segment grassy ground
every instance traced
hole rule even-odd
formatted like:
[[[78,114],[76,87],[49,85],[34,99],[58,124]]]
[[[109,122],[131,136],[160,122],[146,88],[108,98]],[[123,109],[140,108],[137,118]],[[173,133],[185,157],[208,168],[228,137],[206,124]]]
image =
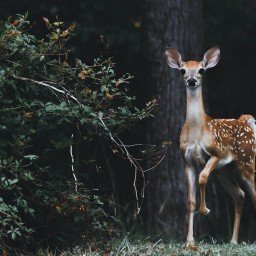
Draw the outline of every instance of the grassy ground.
[[[210,244],[206,243],[199,243],[195,246],[192,246],[188,248],[183,244],[175,243],[164,243],[160,240],[155,243],[145,241],[141,241],[131,242],[126,238],[121,241],[115,243],[110,251],[103,251],[97,250],[90,248],[84,249],[80,248],[76,248],[71,251],[67,252],[39,252],[37,256],[89,256],[122,256],[126,255],[137,256],[146,256],[150,255],[155,256],[161,255],[180,256],[194,255],[203,256],[209,256],[213,255],[220,256],[227,256],[231,255],[244,256],[249,255],[256,256],[256,244],[241,244],[237,245],[225,244],[218,244],[214,243]]]

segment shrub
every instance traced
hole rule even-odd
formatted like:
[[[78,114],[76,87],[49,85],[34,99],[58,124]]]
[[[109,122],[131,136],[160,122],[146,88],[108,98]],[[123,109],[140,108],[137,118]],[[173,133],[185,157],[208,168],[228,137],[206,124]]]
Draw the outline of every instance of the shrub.
[[[20,15],[15,19],[10,19],[0,24],[0,131],[1,135],[0,140],[0,183],[0,240],[7,245],[26,245],[31,241],[52,241],[69,244],[75,239],[83,239],[87,241],[98,236],[110,236],[115,229],[115,223],[102,200],[94,190],[89,189],[87,182],[90,177],[84,171],[90,165],[97,166],[97,159],[81,158],[81,142],[86,150],[90,151],[100,138],[106,141],[110,140],[115,141],[119,133],[129,128],[137,121],[148,117],[154,105],[153,101],[142,109],[135,108],[134,97],[129,96],[126,86],[130,83],[131,76],[127,74],[118,78],[115,73],[115,65],[111,59],[98,58],[91,64],[86,64],[72,56],[69,41],[74,34],[75,25],[66,26],[63,22],[57,20],[52,22],[44,18],[48,33],[43,39],[39,39],[30,33],[31,24],[25,16]]]

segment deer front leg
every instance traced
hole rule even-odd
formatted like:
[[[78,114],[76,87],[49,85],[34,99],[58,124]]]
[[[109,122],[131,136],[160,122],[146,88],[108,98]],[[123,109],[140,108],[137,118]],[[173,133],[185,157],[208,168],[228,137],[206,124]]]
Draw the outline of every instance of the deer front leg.
[[[205,196],[205,188],[207,183],[208,177],[210,174],[215,168],[219,162],[219,158],[214,156],[212,156],[208,161],[205,166],[203,170],[201,172],[199,176],[200,194],[200,205],[199,212],[204,215],[206,215],[210,213],[210,210],[206,207]]]
[[[185,172],[187,182],[188,192],[188,227],[187,242],[188,244],[192,243],[193,245],[194,241],[193,230],[194,214],[196,205],[196,179],[195,170],[192,168],[186,165]]]

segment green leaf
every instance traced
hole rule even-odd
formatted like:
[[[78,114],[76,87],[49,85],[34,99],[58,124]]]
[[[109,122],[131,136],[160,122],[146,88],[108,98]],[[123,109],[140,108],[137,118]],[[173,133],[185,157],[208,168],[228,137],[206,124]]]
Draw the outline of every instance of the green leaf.
[[[38,159],[38,156],[36,155],[31,155],[33,154],[29,155],[25,155],[24,157],[25,159],[34,160]]]

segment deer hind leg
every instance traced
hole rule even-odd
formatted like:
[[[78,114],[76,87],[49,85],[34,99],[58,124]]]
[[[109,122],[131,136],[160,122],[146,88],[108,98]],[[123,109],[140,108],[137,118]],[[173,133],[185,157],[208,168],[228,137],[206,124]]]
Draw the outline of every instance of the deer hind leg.
[[[195,170],[192,168],[186,165],[185,172],[187,182],[188,192],[188,226],[187,243],[194,243],[193,229],[194,215],[195,210],[196,206],[196,177]]]
[[[248,166],[240,164],[238,167],[241,173],[240,172],[240,176],[242,183],[243,187],[245,188],[252,200],[255,209],[256,211],[256,194],[255,185],[254,162],[252,165]]]
[[[224,188],[229,195],[233,198],[235,205],[234,221],[233,232],[232,236],[231,243],[236,244],[238,243],[238,239],[240,224],[241,216],[243,208],[245,194],[243,190],[241,188],[236,182],[234,178],[233,168],[232,165],[230,169],[230,167],[226,167],[225,170],[221,171],[218,176]]]
[[[208,178],[210,174],[215,168],[218,164],[219,162],[219,158],[214,156],[212,156],[208,161],[205,166],[203,170],[201,172],[199,176],[200,194],[200,203],[199,212],[204,215],[206,215],[210,213],[210,210],[206,207],[205,196],[205,189],[207,182]]]

